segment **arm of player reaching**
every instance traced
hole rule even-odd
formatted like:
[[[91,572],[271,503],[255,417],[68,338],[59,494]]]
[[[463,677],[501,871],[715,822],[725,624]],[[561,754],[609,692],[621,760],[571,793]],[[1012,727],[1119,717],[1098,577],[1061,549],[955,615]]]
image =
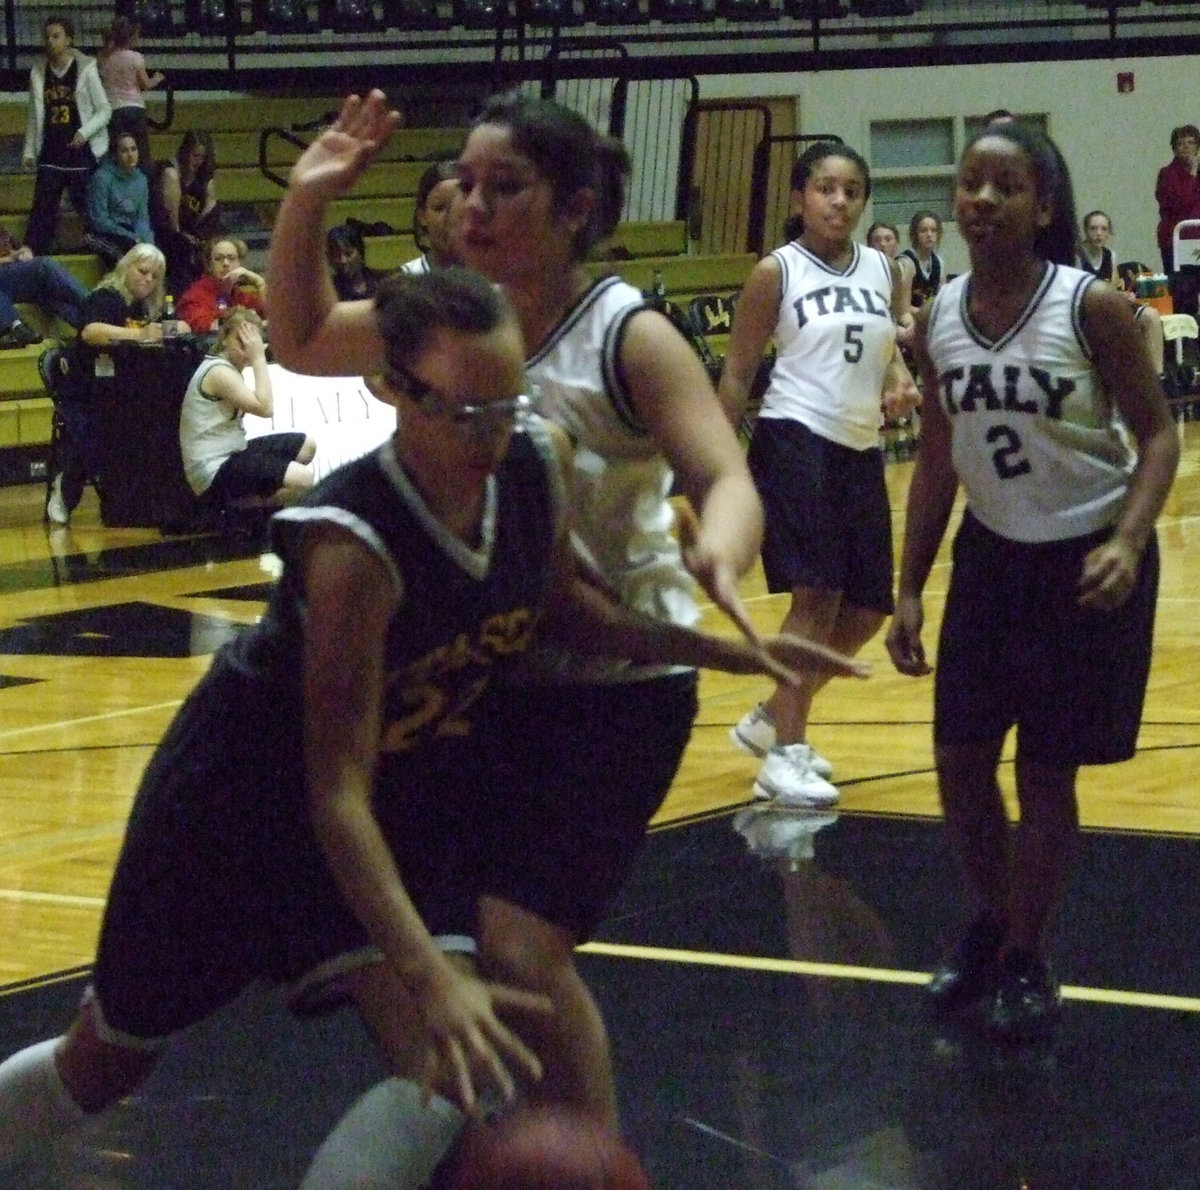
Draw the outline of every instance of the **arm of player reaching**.
[[[313,526],[305,534],[304,564],[306,611],[303,663],[304,735],[309,807],[316,834],[342,895],[419,1009],[436,1060],[427,1064],[428,1078],[446,1082],[464,1110],[472,1110],[479,1085],[491,1085],[508,1099],[515,1093],[509,1066],[535,1081],[542,1071],[538,1059],[496,1015],[496,1007],[548,1008],[544,998],[513,989],[495,989],[455,968],[436,945],[407,892],[372,808],[384,681],[384,637],[398,594],[382,564],[352,534],[333,526]]]

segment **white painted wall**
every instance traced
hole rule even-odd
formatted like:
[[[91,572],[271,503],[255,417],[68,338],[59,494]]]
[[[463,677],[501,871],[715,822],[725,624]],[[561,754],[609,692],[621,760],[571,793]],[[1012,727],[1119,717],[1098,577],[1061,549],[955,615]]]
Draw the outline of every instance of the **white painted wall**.
[[[1170,159],[1169,130],[1180,123],[1200,123],[1200,97],[1196,97],[1196,59],[1187,56],[1076,62],[1052,62],[789,74],[701,77],[703,99],[795,95],[798,103],[797,132],[833,132],[861,151],[867,150],[869,122],[885,118],[977,116],[1000,106],[1019,112],[1045,112],[1049,128],[1071,169],[1079,215],[1100,207],[1113,218],[1117,259],[1140,259],[1156,267],[1161,266],[1154,233],[1158,216],[1153,194],[1157,170]],[[966,268],[966,252],[953,224],[947,226],[943,252],[952,271]],[[1117,71],[1134,71],[1136,88],[1131,95],[1117,92]],[[861,230],[872,221],[869,206]]]

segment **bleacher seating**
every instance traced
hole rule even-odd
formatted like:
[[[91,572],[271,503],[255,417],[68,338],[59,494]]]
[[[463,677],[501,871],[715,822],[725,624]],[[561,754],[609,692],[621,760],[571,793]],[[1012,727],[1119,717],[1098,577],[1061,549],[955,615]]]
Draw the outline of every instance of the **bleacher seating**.
[[[173,156],[186,128],[202,128],[213,134],[218,164],[217,189],[221,202],[253,213],[267,235],[283,191],[259,169],[259,141],[263,126],[286,128],[319,120],[337,109],[337,99],[255,96],[253,103],[177,99],[172,128],[151,134],[155,159]],[[368,266],[385,270],[395,269],[419,253],[412,235],[415,185],[431,160],[452,158],[463,142],[461,128],[401,128],[350,196],[329,205],[327,227],[353,218],[364,226]],[[737,292],[754,263],[752,255],[689,256],[686,224],[682,220],[628,221],[597,249],[586,267],[592,276],[615,271],[645,291],[660,277],[666,294],[682,309],[694,295]],[[37,361],[46,344],[70,338],[70,329],[35,308],[20,307],[21,316],[45,337],[46,343],[0,352],[0,484],[34,479],[50,439],[52,407],[38,372]],[[0,189],[0,222],[21,238],[32,193],[31,173],[6,174]],[[81,252],[57,257],[91,289],[105,272],[98,257]],[[267,164],[282,176],[301,150],[281,136],[267,139]],[[24,104],[0,104],[0,136],[23,134]],[[79,230],[70,209],[64,206],[59,238],[66,244],[76,244]]]

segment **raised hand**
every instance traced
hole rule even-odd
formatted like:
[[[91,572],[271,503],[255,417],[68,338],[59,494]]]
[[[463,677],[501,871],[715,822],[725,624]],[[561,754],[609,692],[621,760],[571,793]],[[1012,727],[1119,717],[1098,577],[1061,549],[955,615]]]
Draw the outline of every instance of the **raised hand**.
[[[327,199],[335,198],[347,192],[399,124],[400,117],[397,111],[389,109],[383,91],[372,90],[365,100],[356,95],[347,97],[336,120],[305,151],[293,166],[288,180],[292,189],[302,188]]]

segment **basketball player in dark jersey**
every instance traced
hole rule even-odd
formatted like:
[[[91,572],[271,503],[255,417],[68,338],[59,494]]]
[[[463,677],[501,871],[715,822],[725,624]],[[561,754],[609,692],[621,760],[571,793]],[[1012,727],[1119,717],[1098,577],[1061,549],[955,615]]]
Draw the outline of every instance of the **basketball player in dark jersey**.
[[[497,1014],[547,1012],[543,996],[479,981],[454,954],[472,951],[478,887],[506,843],[503,818],[481,822],[474,716],[493,669],[527,647],[544,606],[566,593],[576,600],[559,621],[595,643],[605,634],[609,604],[568,579],[562,444],[539,419],[526,418],[521,337],[509,306],[488,281],[455,268],[388,279],[374,305],[387,354],[372,390],[398,408],[398,433],[374,453],[337,471],[274,522],[274,546],[285,566],[262,620],[222,650],[172,723],[142,779],[108,898],[92,985],[68,1034],[25,1049],[0,1066],[0,1179],[17,1164],[44,1166],[48,1147],[140,1085],[173,1037],[260,980],[287,985],[293,1010],[310,1013],[353,1001],[394,1070],[421,1073],[468,1111],[481,1087],[511,1097],[516,1077],[536,1082],[542,1064]],[[679,648],[682,661],[779,671],[764,651],[649,622],[645,635],[633,619],[611,628],[610,646],[637,658],[639,646]],[[855,672],[852,662],[781,641],[780,658]]]
[[[111,109],[94,60],[73,48],[73,25],[67,17],[49,17],[44,23],[45,54],[31,68],[23,164],[36,167],[35,189],[24,241],[36,255],[47,255],[53,247],[60,199],[65,189],[81,219],[87,221],[86,185],[91,174],[108,147],[108,125]]]

